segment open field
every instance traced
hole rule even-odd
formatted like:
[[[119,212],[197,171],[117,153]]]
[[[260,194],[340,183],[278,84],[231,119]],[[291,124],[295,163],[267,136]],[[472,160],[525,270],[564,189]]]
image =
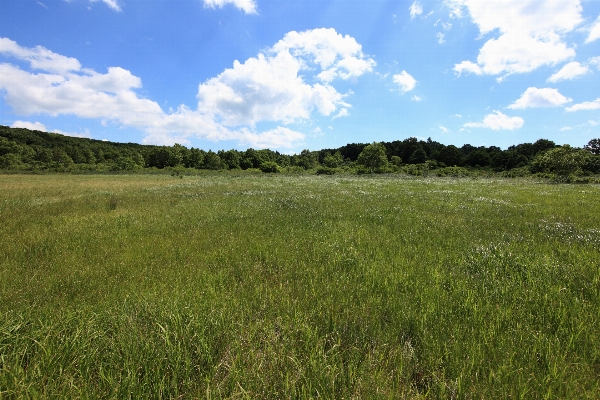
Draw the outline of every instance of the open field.
[[[74,176],[70,175],[2,175],[0,179],[0,398],[225,398],[600,398],[600,185],[548,185],[525,180],[370,177],[252,175],[217,174],[179,179],[163,175]]]

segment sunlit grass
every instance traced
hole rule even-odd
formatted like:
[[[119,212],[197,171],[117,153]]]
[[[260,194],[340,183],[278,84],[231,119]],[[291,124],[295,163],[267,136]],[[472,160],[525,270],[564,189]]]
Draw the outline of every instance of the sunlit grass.
[[[379,177],[341,177],[211,174],[199,177],[139,176],[0,175],[0,398],[26,397],[213,398],[231,397],[266,398],[420,398],[598,398],[600,394],[600,186],[594,185],[546,185],[524,180]]]

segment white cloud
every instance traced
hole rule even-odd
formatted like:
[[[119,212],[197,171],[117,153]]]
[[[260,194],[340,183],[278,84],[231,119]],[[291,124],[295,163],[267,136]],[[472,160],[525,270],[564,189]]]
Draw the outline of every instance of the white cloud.
[[[89,0],[90,3],[95,3],[99,1],[101,1],[105,4],[110,8],[117,12],[121,12],[122,10],[119,0]],[[71,2],[74,0],[63,0],[67,2]],[[43,4],[38,1],[38,4],[44,5]],[[88,7],[89,10],[92,7]]]
[[[443,132],[444,133],[448,133],[449,131],[449,129],[444,126],[440,124],[439,126],[439,130]]]
[[[405,71],[404,70],[399,74],[393,75],[393,82],[399,85],[401,89],[403,92],[407,92],[412,90],[415,88],[417,81],[409,74]]]
[[[215,7],[222,8],[227,4],[233,4],[237,8],[243,11],[247,14],[257,14],[257,6],[255,0],[204,0],[204,7],[217,8]]]
[[[118,2],[117,0],[102,0],[107,6],[115,11],[119,12],[122,11],[121,7]],[[98,1],[96,0],[90,0],[93,2]]]
[[[418,1],[414,1],[410,8],[409,7],[411,19],[415,18],[417,15],[421,15],[423,11],[422,7],[419,3]]]
[[[585,110],[593,110],[600,109],[600,97],[595,100],[590,102],[590,101],[577,104],[574,105],[570,107],[565,108],[566,111],[571,112]]]
[[[564,66],[557,72],[548,78],[548,81],[553,83],[564,80],[571,80],[577,77],[584,75],[589,72],[589,68],[583,65],[578,62],[570,62]]]
[[[12,128],[23,128],[31,130],[46,132],[47,132],[47,129],[45,125],[39,122],[33,122],[17,120],[12,124],[9,126]]]
[[[156,102],[139,96],[135,90],[142,87],[142,80],[121,67],[112,67],[104,74],[82,67],[77,60],[59,55],[39,46],[32,49],[24,48],[9,39],[0,39],[0,55],[8,55],[30,63],[30,68],[43,71],[35,74],[8,63],[0,63],[0,88],[5,100],[18,115],[46,114],[54,116],[67,114],[106,121],[115,121],[123,125],[140,129],[148,133],[143,142],[159,144],[188,143],[191,136],[215,141],[232,140],[255,147],[293,147],[305,137],[302,133],[280,126],[265,132],[256,132],[256,123],[269,122],[286,125],[310,120],[313,114],[347,116],[350,105],[344,99],[353,93],[340,94],[333,86],[334,81],[355,78],[373,69],[375,61],[363,55],[361,46],[350,36],[342,36],[332,29],[317,29],[304,32],[290,32],[273,47],[242,63],[235,61],[233,67],[199,85],[196,110],[181,104],[176,111],[165,112]]]
[[[91,135],[88,129],[86,129],[82,132],[78,133],[74,133],[62,131],[57,129],[50,131],[47,129],[45,125],[39,122],[33,122],[17,120],[9,127],[16,128],[22,128],[39,131],[46,132],[57,133],[62,135],[75,137],[86,138],[91,138]]]
[[[332,117],[334,118],[331,119],[335,119],[347,116],[349,116],[349,112],[347,108],[342,108],[339,112],[339,113]]]
[[[39,1],[36,1],[37,4],[47,9],[48,9],[48,6],[45,4]]]
[[[460,76],[463,72],[472,73],[477,75],[481,75],[483,72],[480,66],[470,61],[464,61],[459,64],[456,64],[454,68],[455,72]]]
[[[360,45],[351,37],[338,34],[332,29],[318,29],[304,32],[290,32],[270,49],[256,58],[250,58],[243,64],[236,61],[233,67],[199,86],[198,97],[199,101],[198,108],[204,114],[218,117],[226,126],[253,125],[260,121],[279,121],[287,124],[308,118],[314,108],[324,116],[329,116],[339,108],[349,108],[348,104],[343,100],[346,96],[336,91],[331,82],[336,79],[347,80],[371,71],[376,62],[362,54]],[[322,71],[315,76],[322,82],[311,85],[305,82],[302,71],[318,70]]]
[[[411,99],[411,101],[415,101],[418,102],[422,101],[422,98],[416,95],[414,95]]]
[[[494,111],[495,114],[489,114],[484,117],[483,122],[470,122],[463,125],[463,127],[470,128],[488,128],[494,130],[511,130],[518,129],[522,127],[524,123],[523,119],[519,117],[509,117],[498,111]]]
[[[442,27],[445,31],[449,31],[452,27],[452,23],[447,22],[443,22],[445,23],[442,23]]]
[[[600,15],[592,25],[590,29],[590,32],[587,39],[586,38],[585,43],[589,43],[596,40],[600,38]]]
[[[52,52],[41,46],[37,46],[34,48],[24,48],[20,46],[15,42],[7,38],[0,38],[0,54],[17,58],[18,59],[29,62],[32,69],[43,70],[60,74],[68,73],[70,71],[80,71],[81,65],[77,59],[63,56]]]
[[[462,13],[465,0],[444,0],[444,4],[448,7],[450,12],[449,13],[450,18],[460,18],[464,15]]]
[[[537,0],[503,0],[490,2],[477,0],[445,0],[454,16],[461,17],[464,6],[468,10],[473,22],[478,25],[481,35],[498,32],[499,36],[488,40],[481,48],[477,60],[477,64],[467,61],[456,64],[454,69],[459,75],[463,72],[494,75],[530,72],[544,65],[554,65],[575,56],[575,50],[567,46],[562,40],[561,35],[571,31],[582,21],[580,0],[541,1]]]
[[[438,32],[436,36],[437,36],[438,40],[438,44],[441,44],[445,43],[444,36],[444,34],[440,32]]]
[[[556,89],[550,88],[543,88],[541,89],[533,87],[529,87],[522,95],[519,99],[507,107],[511,109],[542,108],[555,107],[561,106],[572,101],[572,99],[564,96]]]
[[[590,65],[594,65],[595,66],[600,70],[600,56],[595,56],[597,57],[593,57],[588,60],[588,64]]]

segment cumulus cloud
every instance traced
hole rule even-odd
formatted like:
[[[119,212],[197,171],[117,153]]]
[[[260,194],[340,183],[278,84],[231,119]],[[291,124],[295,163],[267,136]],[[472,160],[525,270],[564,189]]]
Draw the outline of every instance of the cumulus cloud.
[[[405,71],[404,70],[399,74],[393,75],[393,82],[399,85],[401,89],[403,92],[407,92],[412,90],[415,88],[417,81],[409,74]]]
[[[24,48],[20,46],[15,42],[7,38],[0,38],[0,54],[16,58],[30,63],[31,69],[42,70],[59,74],[67,73],[70,71],[80,71],[81,65],[77,59],[63,56],[55,53],[40,46],[33,48]]]
[[[418,102],[422,101],[422,98],[416,95],[414,95],[411,99],[411,101],[415,101]]]
[[[597,100],[585,102],[573,105],[573,106],[565,108],[566,111],[571,112],[585,110],[593,110],[600,109],[600,98],[595,99]]]
[[[494,111],[494,114],[489,114],[484,117],[483,122],[470,122],[463,125],[464,127],[469,128],[488,128],[494,130],[510,130],[519,129],[523,126],[524,122],[523,118],[517,117],[510,117],[498,111]]]
[[[415,18],[417,16],[422,14],[423,10],[421,4],[417,1],[416,1],[409,7],[411,19]]]
[[[39,122],[33,122],[17,120],[12,124],[9,126],[12,128],[23,128],[31,130],[46,132],[47,132],[47,129],[45,125]]]
[[[217,8],[215,7],[222,8],[227,4],[232,4],[237,8],[243,11],[247,14],[257,14],[257,6],[255,0],[204,0],[204,7]],[[110,1],[106,0],[104,1]]]
[[[105,74],[83,68],[77,60],[59,55],[39,46],[32,49],[22,47],[9,39],[0,39],[0,54],[28,62],[34,73],[8,63],[0,63],[0,86],[6,102],[20,115],[45,114],[53,116],[68,114],[79,117],[114,121],[123,125],[140,129],[148,133],[143,142],[159,144],[189,143],[189,138],[196,137],[215,141],[234,140],[241,144],[256,147],[293,147],[305,138],[302,133],[280,126],[265,132],[256,132],[256,123],[263,122],[286,125],[309,120],[313,114],[341,117],[347,115],[351,105],[344,100],[352,93],[342,94],[334,88],[333,81],[355,78],[373,69],[375,61],[365,56],[360,45],[350,36],[342,36],[332,29],[318,29],[304,32],[290,32],[274,46],[242,63],[235,61],[232,67],[199,85],[196,110],[181,104],[176,111],[167,113],[154,101],[142,97],[135,92],[142,87],[142,80],[121,67],[110,67]]]
[[[438,32],[436,36],[437,36],[438,40],[438,44],[442,44],[445,43],[444,36],[446,35],[442,34],[444,33]]]
[[[570,62],[562,67],[560,70],[548,78],[548,81],[553,83],[564,80],[571,80],[580,76],[584,75],[589,72],[589,68],[583,65],[578,62]]]
[[[556,107],[561,106],[572,101],[572,99],[564,96],[556,89],[550,88],[541,88],[529,87],[522,95],[522,96],[507,108],[512,109],[541,108]]]
[[[51,131],[48,130],[45,125],[39,122],[33,122],[17,120],[9,127],[16,128],[22,128],[39,131],[46,132],[57,133],[62,135],[75,137],[86,138],[92,138],[88,129],[86,129],[82,132],[78,133],[67,132],[60,130],[56,129]]]
[[[590,29],[590,33],[585,41],[585,43],[589,43],[596,40],[600,38],[600,15],[592,25]]]
[[[464,72],[493,75],[523,73],[532,71],[544,65],[554,65],[575,56],[575,50],[564,43],[561,35],[571,31],[582,22],[580,0],[567,0],[542,2],[538,0],[505,0],[490,2],[475,0],[447,0],[446,4],[450,7],[454,16],[461,17],[463,8],[467,9],[473,21],[479,28],[481,35],[498,32],[499,36],[486,41],[480,50],[476,63],[466,61],[456,64],[454,70],[459,75]]]

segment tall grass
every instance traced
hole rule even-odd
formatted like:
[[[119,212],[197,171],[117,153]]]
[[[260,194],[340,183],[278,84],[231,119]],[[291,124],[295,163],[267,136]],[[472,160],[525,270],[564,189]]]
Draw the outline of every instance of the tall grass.
[[[0,176],[0,398],[148,398],[600,398],[600,186],[550,185],[523,180],[374,177],[288,176],[216,174],[182,179],[165,176]]]

